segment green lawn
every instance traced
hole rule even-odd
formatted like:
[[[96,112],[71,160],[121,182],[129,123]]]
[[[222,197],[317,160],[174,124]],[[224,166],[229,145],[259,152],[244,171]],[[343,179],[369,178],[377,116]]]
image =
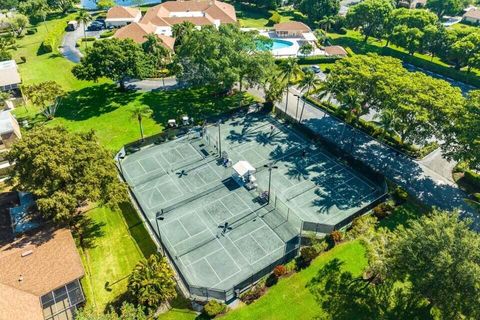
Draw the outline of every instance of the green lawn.
[[[140,139],[140,134],[138,124],[136,120],[132,118],[132,112],[136,107],[144,105],[152,109],[153,113],[151,118],[144,119],[143,123],[145,136],[161,132],[169,119],[174,118],[178,119],[183,115],[188,115],[197,120],[225,112],[238,106],[241,98],[244,104],[255,101],[254,97],[245,93],[224,97],[214,96],[208,88],[201,88],[165,91],[141,92],[130,91],[126,92],[119,92],[115,85],[105,83],[90,86],[79,90],[73,91],[63,100],[54,120],[47,122],[47,125],[63,125],[74,132],[86,132],[90,130],[94,130],[102,144],[112,151],[118,151],[124,144]],[[19,120],[27,119],[31,122],[44,122],[44,117],[37,114],[34,108],[30,107],[27,112],[24,107],[16,110],[16,115]]]
[[[366,43],[363,41],[364,37],[357,31],[350,30],[344,35],[330,33],[329,36],[332,40],[332,44],[336,45],[340,45],[346,48],[350,48],[355,54],[359,54],[376,53],[380,55],[390,56],[401,59],[405,62],[413,64],[417,66],[431,71],[440,74],[450,77],[454,79],[480,87],[480,70],[474,69],[469,73],[464,70],[456,70],[441,60],[437,57],[432,58],[431,56],[423,54],[416,53],[412,56],[403,48],[390,44],[389,47],[385,47],[386,41],[370,38]]]
[[[86,273],[82,283],[87,301],[86,307],[91,307],[99,312],[103,312],[106,306],[114,301],[126,291],[127,277],[139,261],[156,252],[156,248],[140,219],[129,203],[122,207],[122,211],[113,211],[104,207],[96,208],[88,212],[88,216],[94,221],[100,230],[93,242],[93,248],[80,250]],[[110,282],[110,287],[106,290],[105,283]]]
[[[70,71],[74,64],[63,57],[57,50],[51,53],[41,53],[40,48],[42,42],[48,34],[56,36],[58,46],[60,46],[64,32],[64,29],[68,21],[74,19],[74,14],[62,18],[56,15],[51,15],[45,23],[40,23],[35,26],[38,32],[32,35],[27,35],[22,38],[17,40],[17,50],[11,52],[18,63],[23,83],[28,84],[50,80],[57,81],[66,91],[75,90],[91,85],[91,82],[82,81],[75,79]],[[22,56],[26,58],[26,63],[19,63]]]
[[[343,262],[343,270],[349,271],[358,276],[363,270],[367,263],[365,256],[365,248],[357,241],[342,244],[327,252],[319,256],[308,268],[297,273],[290,277],[281,280],[266,293],[262,298],[250,305],[241,307],[235,310],[228,312],[222,319],[229,320],[252,319],[273,319],[277,320],[286,319],[311,319],[321,313],[321,309],[306,286],[309,282],[318,272],[323,267],[330,261],[336,258]],[[169,312],[159,317],[158,320],[184,320],[195,319],[196,315],[186,309],[174,308]]]
[[[240,27],[249,28],[272,28],[273,26],[268,23],[268,20],[274,11],[272,10],[267,12],[263,10],[258,10],[253,7],[251,8],[245,5],[235,5],[238,22],[239,20]],[[300,12],[293,10],[289,8],[281,8],[276,11],[281,15],[281,22],[292,21],[290,20],[302,21],[304,17]]]

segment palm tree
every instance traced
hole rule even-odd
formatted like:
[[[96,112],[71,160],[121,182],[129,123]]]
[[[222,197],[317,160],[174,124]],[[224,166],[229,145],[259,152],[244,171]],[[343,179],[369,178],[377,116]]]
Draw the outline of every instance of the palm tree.
[[[143,118],[149,117],[152,115],[153,111],[147,107],[145,106],[141,106],[136,108],[132,111],[132,119],[136,119],[138,121],[141,135],[141,140],[143,144],[144,141],[144,135],[142,122]]]
[[[314,72],[310,71],[307,72],[306,71],[302,80],[301,80],[299,84],[299,88],[301,92],[305,91],[305,95],[308,95],[313,90],[311,89],[315,90],[320,86],[322,82],[321,79],[316,76]],[[298,122],[300,123],[302,119],[303,114],[306,102],[304,98],[302,108]]]
[[[181,22],[183,23],[173,25],[172,30],[172,35],[175,39],[175,46],[181,45],[183,42],[185,37],[192,33],[195,29],[195,25],[192,23],[188,21]]]
[[[303,55],[304,56],[310,55],[314,50],[314,48],[312,44],[308,42],[303,43],[299,49],[299,53]]]
[[[143,37],[147,40],[141,45],[148,58],[151,58],[157,74],[156,75],[160,74],[162,76],[163,86],[165,86],[165,80],[164,82],[165,74],[164,70],[167,64],[171,59],[171,54],[169,50],[163,45],[163,41],[155,34],[151,33]]]
[[[176,297],[176,284],[174,274],[165,257],[160,257],[156,255],[152,255],[145,261],[140,261],[130,275],[128,281],[128,290],[131,296],[135,298],[138,303],[152,309],[159,307],[162,304]]]
[[[330,16],[325,16],[324,18],[319,21],[318,20],[319,25],[323,28],[325,32],[329,32],[328,31],[331,27],[336,22],[334,18]]]
[[[282,81],[286,84],[286,96],[285,115],[287,112],[288,104],[288,100],[289,86],[292,80],[303,74],[303,73],[295,58],[287,58],[280,63],[279,66],[280,77]]]
[[[395,113],[393,110],[389,109],[385,109],[375,115],[376,120],[375,122],[382,130],[381,137],[383,141],[387,133],[392,132],[395,125],[396,120],[395,117]]]
[[[92,20],[92,16],[85,10],[80,10],[82,11],[79,11],[76,17],[76,21],[80,24],[83,24],[84,37],[85,41],[85,48],[87,48],[86,33],[86,29],[87,23],[91,21]]]

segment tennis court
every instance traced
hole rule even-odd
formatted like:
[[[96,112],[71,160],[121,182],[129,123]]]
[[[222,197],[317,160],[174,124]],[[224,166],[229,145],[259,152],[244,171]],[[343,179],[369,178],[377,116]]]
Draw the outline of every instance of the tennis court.
[[[235,291],[269,273],[275,264],[281,263],[295,255],[299,246],[299,238],[304,222],[321,223],[335,225],[375,198],[378,189],[374,184],[340,163],[325,150],[313,144],[301,134],[263,112],[237,116],[218,125],[207,126],[180,138],[157,145],[148,146],[125,157],[121,164],[121,170],[146,218],[162,243],[191,293],[198,296],[219,292],[218,299],[228,299],[234,296]],[[256,168],[257,189],[248,190],[232,178],[233,168],[222,164],[219,153],[226,154],[234,163],[244,159]],[[271,184],[272,188],[269,205],[259,198],[260,193],[268,188],[269,174],[266,164],[273,164]]]
[[[272,194],[299,217],[303,221],[334,226],[338,225],[347,218],[376,199],[383,194],[381,187],[342,163],[320,145],[314,143],[289,125],[280,122],[273,117],[260,114],[253,114],[227,121],[220,126],[222,145],[222,152],[226,152],[234,163],[240,160],[248,160],[257,170],[256,176],[260,190],[268,190],[269,172],[264,166],[269,163],[273,163],[277,168],[273,169],[271,183]],[[218,127],[209,127],[210,135],[214,137]]]

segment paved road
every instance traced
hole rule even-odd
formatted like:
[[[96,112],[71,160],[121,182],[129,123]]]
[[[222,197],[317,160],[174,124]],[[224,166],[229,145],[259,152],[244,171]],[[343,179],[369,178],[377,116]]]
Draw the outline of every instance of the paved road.
[[[159,79],[132,80],[127,83],[127,87],[131,89],[143,91],[169,90],[182,88],[183,86],[176,81],[175,77],[169,77],[171,78]]]
[[[83,55],[76,47],[76,43],[80,38],[84,37],[83,29],[83,25],[84,24],[80,23],[77,29],[73,31],[67,32],[65,34],[62,43],[61,52],[64,57],[69,60],[75,63],[78,63]],[[102,31],[87,31],[86,34],[87,37],[98,37]]]
[[[432,164],[431,158],[420,161],[415,161],[378,142],[367,135],[347,125],[343,122],[325,113],[307,102],[303,114],[302,123],[316,132],[324,138],[329,141],[384,175],[389,179],[400,185],[428,205],[437,207],[441,209],[450,210],[457,208],[462,212],[462,216],[474,219],[476,229],[480,231],[480,218],[473,208],[467,205],[463,199],[467,197],[465,193],[457,188],[455,184],[430,168]],[[297,111],[297,98],[290,92],[287,113],[294,118]],[[285,99],[276,106],[281,110],[285,110]],[[301,112],[303,101],[299,103],[298,119]],[[434,153],[431,157],[436,158]]]

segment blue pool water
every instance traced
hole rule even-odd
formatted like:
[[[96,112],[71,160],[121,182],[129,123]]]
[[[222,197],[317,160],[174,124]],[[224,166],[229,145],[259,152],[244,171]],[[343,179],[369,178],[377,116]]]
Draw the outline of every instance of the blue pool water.
[[[293,43],[289,41],[277,39],[272,39],[272,44],[258,43],[257,48],[258,50],[265,51],[271,51],[286,48],[294,45],[293,44]]]

